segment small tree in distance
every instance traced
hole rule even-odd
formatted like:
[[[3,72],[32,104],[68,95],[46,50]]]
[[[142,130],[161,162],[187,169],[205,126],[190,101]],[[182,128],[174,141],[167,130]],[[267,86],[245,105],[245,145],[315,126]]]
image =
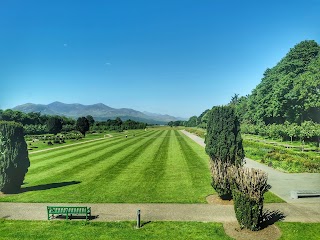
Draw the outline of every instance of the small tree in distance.
[[[48,132],[53,134],[55,135],[61,131],[62,127],[62,121],[60,117],[56,116],[54,116],[50,117],[47,121],[47,128]]]
[[[90,115],[87,115],[86,117],[89,123],[89,126],[92,127],[93,126],[95,122],[94,118]]]
[[[85,138],[85,136],[86,133],[89,129],[89,125],[90,127],[88,119],[85,117],[80,117],[77,119],[76,126],[76,130],[77,130],[83,134]]]

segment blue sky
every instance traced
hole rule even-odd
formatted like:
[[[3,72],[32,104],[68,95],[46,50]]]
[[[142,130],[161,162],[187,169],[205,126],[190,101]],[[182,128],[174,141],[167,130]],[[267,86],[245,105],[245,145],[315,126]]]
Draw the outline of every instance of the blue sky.
[[[0,0],[0,7],[0,108],[5,109],[29,102],[46,104],[56,101],[87,104],[102,103],[115,108],[127,108],[184,117],[198,115],[206,109],[216,105],[227,104],[233,94],[248,95],[260,81],[264,71],[273,66],[296,44],[303,40],[315,40],[320,44],[320,0],[284,1],[272,1],[179,0],[112,0],[69,1],[53,0]]]

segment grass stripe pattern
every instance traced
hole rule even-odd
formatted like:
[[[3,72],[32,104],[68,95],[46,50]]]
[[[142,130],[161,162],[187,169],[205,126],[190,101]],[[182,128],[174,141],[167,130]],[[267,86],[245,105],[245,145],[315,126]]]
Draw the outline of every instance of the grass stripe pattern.
[[[187,138],[177,130],[166,128],[156,128],[146,131],[132,130],[125,134],[120,134],[115,137],[100,140],[37,153],[29,155],[31,164],[20,193],[11,195],[4,195],[0,197],[0,201],[13,202],[38,202],[93,203],[204,203],[206,196],[212,193],[210,174],[208,167],[208,158],[203,149]]]

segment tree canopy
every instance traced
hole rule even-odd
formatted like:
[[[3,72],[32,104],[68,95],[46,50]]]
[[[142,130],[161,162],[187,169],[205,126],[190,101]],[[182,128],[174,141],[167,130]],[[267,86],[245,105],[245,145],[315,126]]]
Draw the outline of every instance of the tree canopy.
[[[266,124],[271,124],[273,123],[282,124],[286,121],[293,123],[301,124],[304,121],[309,121],[320,122],[320,46],[314,41],[302,41],[289,51],[289,53],[274,67],[266,70],[260,84],[252,91],[251,95],[230,102],[236,105],[237,112],[243,121],[256,124],[262,122]]]
[[[80,132],[85,136],[86,132],[89,130],[89,122],[87,118],[85,117],[79,117],[76,122],[76,130],[78,130]]]

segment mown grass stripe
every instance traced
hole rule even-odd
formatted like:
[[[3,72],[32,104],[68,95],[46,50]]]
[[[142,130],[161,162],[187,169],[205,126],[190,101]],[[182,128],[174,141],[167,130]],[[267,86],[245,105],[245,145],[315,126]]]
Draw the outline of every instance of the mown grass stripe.
[[[37,173],[36,179],[46,179],[47,182],[50,178],[53,182],[57,177],[57,175],[65,175],[69,177],[72,176],[78,172],[82,171],[90,166],[92,166],[103,160],[108,156],[109,157],[119,153],[122,149],[127,148],[136,144],[136,140],[132,138],[133,139],[123,139],[123,142],[114,145],[115,148],[103,148],[98,151],[94,149],[91,151],[99,155],[94,158],[86,157],[91,155],[84,152],[83,156],[76,158],[70,158],[69,162],[66,161],[60,164],[49,169],[55,175],[49,175],[52,177],[48,178],[45,170],[43,173]],[[158,133],[154,132],[149,134],[152,135]],[[100,156],[99,153],[103,153]]]
[[[179,144],[187,164],[189,173],[192,180],[193,188],[196,190],[203,181],[204,177],[198,174],[204,171],[201,171],[205,168],[209,171],[208,165],[203,158],[200,157],[192,147],[190,147],[187,141],[184,136],[183,137],[181,132],[175,131],[176,136],[179,136]]]
[[[119,140],[110,142],[104,142],[103,144],[93,145],[87,146],[75,151],[73,150],[65,152],[61,152],[55,156],[51,158],[51,157],[45,161],[39,162],[36,164],[32,163],[31,167],[29,171],[30,174],[36,174],[43,171],[49,170],[53,171],[55,167],[59,167],[62,165],[67,164],[73,161],[78,161],[79,159],[104,150],[108,147],[111,147],[123,142],[123,138]],[[51,161],[50,162],[49,165],[46,161]]]
[[[88,155],[92,153],[94,153],[94,151],[89,151],[90,149],[95,148],[96,148],[98,152],[99,150],[104,149],[107,147],[112,146],[122,141],[124,139],[122,138],[120,139],[118,138],[111,141],[103,142],[102,142],[98,144],[93,144],[89,143],[84,146],[80,148],[74,148],[67,150],[59,151],[55,154],[47,156],[42,158],[42,161],[37,160],[35,164],[33,158],[31,158],[31,169],[35,170],[34,169],[40,166],[46,165],[50,167],[51,167],[58,162],[68,161],[66,160],[69,159],[73,158],[76,160],[77,157],[83,157],[85,153],[82,152],[88,152]],[[50,164],[46,163],[46,161],[50,161]]]
[[[128,152],[126,150],[126,155],[120,158],[113,164],[105,169],[103,170],[108,172],[107,177],[103,173],[97,176],[97,179],[102,178],[105,180],[109,180],[107,181],[110,182],[116,178],[119,174],[133,162],[141,155],[146,151],[151,144],[163,134],[163,132],[159,132],[155,137],[146,138],[148,139],[136,148],[130,149],[132,151]]]
[[[115,142],[119,142],[123,140],[123,138],[118,138],[96,144],[98,143],[89,143],[80,147],[73,148],[69,149],[70,148],[58,151],[55,151],[51,154],[45,154],[41,155],[41,158],[37,159],[38,161],[35,161],[33,157],[30,158],[31,162],[32,162],[32,166],[37,164],[39,162],[40,159],[40,162],[46,161],[50,161],[50,164],[53,160],[51,159],[59,158],[62,156],[67,156],[71,155],[73,158],[73,153],[75,153],[79,150],[89,149],[93,147],[98,147],[102,145],[111,144],[111,145]],[[131,137],[130,141],[132,139]]]
[[[100,171],[100,172],[95,178],[85,184],[92,186],[96,184],[103,182],[104,184],[101,188],[102,191],[107,191],[111,189],[112,189],[113,181],[115,181],[115,183],[119,175],[120,175],[134,162],[145,152],[143,151],[147,151],[149,146],[156,141],[162,133],[164,132],[160,133],[155,137],[146,139],[146,141],[142,144],[125,152],[125,154],[122,154],[122,157],[118,159],[112,164],[106,167]],[[106,199],[99,199],[99,195],[98,196],[98,200],[96,200],[100,202],[104,200]],[[84,188],[88,188],[88,186],[83,185],[80,187]],[[95,190],[93,190],[91,194],[94,194]],[[117,192],[119,191],[119,185],[118,187]],[[108,188],[105,190],[103,189]],[[94,189],[96,188],[91,188]]]
[[[68,153],[76,150],[81,149],[85,146],[95,145],[100,144],[99,141],[92,141],[94,142],[90,142],[79,144],[80,145],[75,145],[69,144],[71,145],[66,145],[65,148],[53,148],[49,151],[41,152],[36,152],[30,156],[35,163],[36,161],[36,159],[38,159],[42,160],[44,155],[45,156],[48,158],[51,157],[59,156],[60,151],[61,152]],[[101,139],[101,141],[113,141],[119,139],[121,139],[125,137],[125,135],[120,135],[122,136],[119,136],[111,138]],[[137,136],[147,134],[144,132],[140,132],[142,133],[137,134]]]
[[[142,180],[132,188],[130,192],[134,194],[142,190],[143,188],[142,197],[144,202],[147,202],[154,198],[161,198],[161,194],[155,190],[159,187],[158,186],[163,179],[165,174],[166,169],[166,165],[168,158],[168,152],[170,137],[172,130],[167,130],[166,135],[162,139],[161,143],[157,144],[159,146],[157,150],[153,153],[153,157],[149,160],[145,166],[139,174],[143,176]]]

